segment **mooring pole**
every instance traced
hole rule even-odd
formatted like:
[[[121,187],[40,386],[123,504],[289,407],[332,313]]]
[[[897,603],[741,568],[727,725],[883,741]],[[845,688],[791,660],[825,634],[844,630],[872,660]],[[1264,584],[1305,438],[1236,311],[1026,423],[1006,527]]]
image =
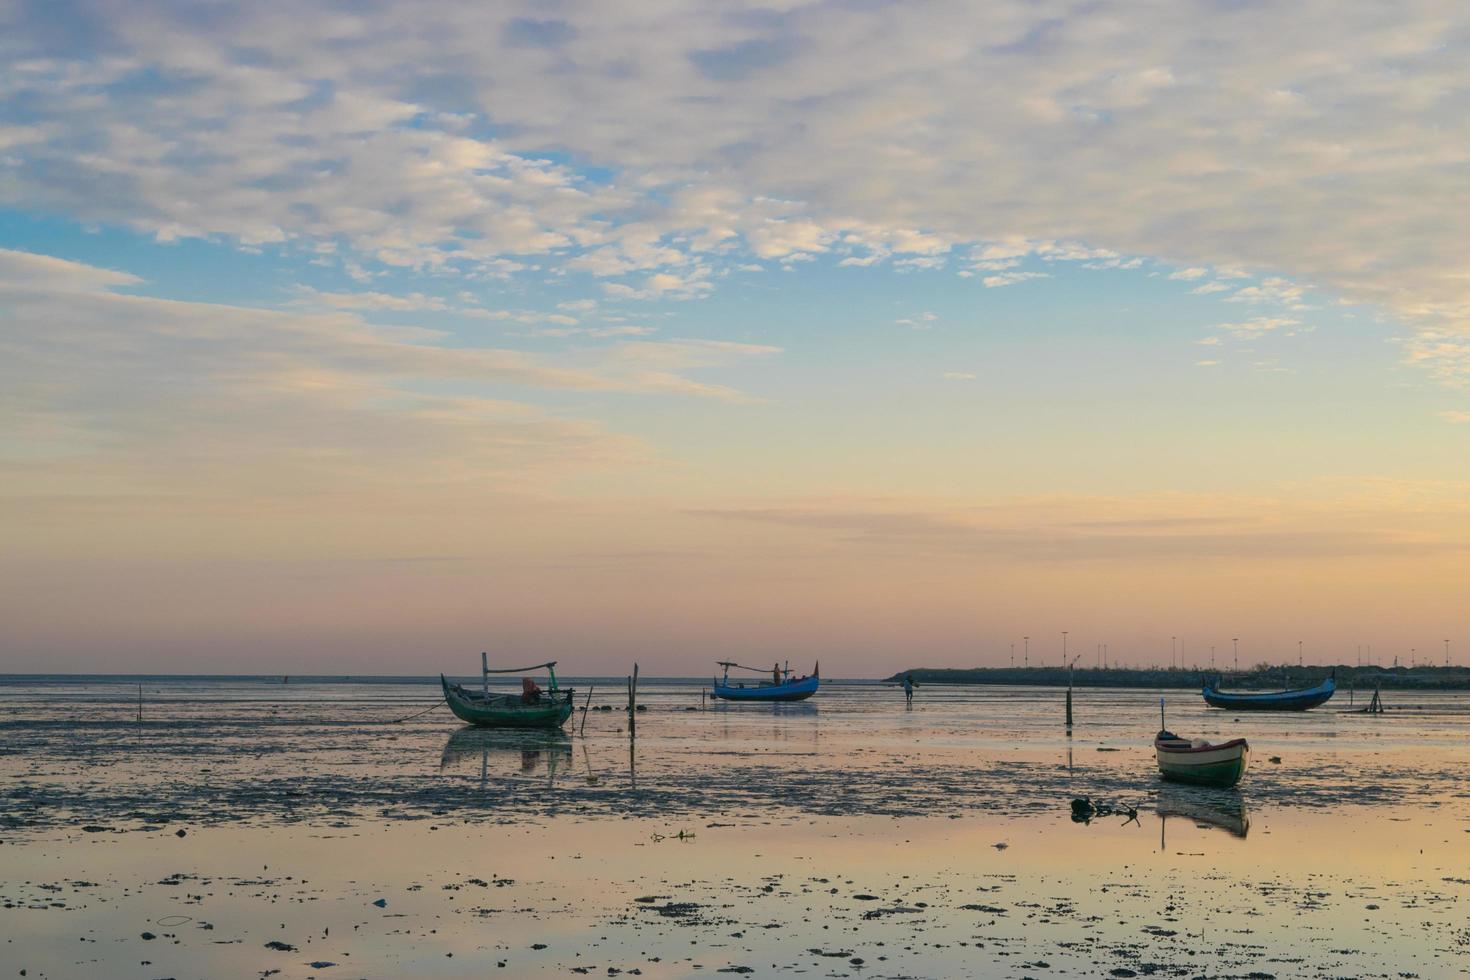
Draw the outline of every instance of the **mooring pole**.
[[[143,689],[140,683],[138,690],[138,698],[137,719],[138,723],[142,721],[143,699]]]
[[[1073,695],[1072,684],[1073,670],[1069,664],[1068,671],[1068,685],[1066,694],[1065,713],[1065,722],[1069,735],[1073,725]]]
[[[488,696],[488,656],[487,652],[482,651],[482,693]]]
[[[628,695],[629,729],[630,738],[636,737],[636,688],[639,668],[635,661],[632,675],[628,679]]]
[[[585,726],[592,696],[593,686],[589,685],[589,687],[582,711],[582,716],[578,734],[585,735]]]

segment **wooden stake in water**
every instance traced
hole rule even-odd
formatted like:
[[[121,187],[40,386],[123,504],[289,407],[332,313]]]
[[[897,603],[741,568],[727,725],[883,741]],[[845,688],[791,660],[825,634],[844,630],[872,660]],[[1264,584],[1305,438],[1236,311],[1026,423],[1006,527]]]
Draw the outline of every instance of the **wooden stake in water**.
[[[636,737],[636,688],[639,668],[635,661],[632,675],[628,679],[628,695],[629,729],[630,738]]]
[[[582,709],[582,716],[578,734],[581,735],[585,734],[585,726],[593,689],[593,686],[589,685],[587,696]]]
[[[1072,682],[1073,672],[1070,665],[1068,668],[1068,686],[1066,694],[1065,711],[1065,723],[1069,733],[1073,725],[1073,697]]]
[[[1165,699],[1161,697],[1160,700],[1160,716],[1161,720],[1160,731],[1167,731],[1167,726],[1165,722]]]
[[[142,721],[143,691],[141,683],[138,689],[138,698],[137,719],[138,723]]]

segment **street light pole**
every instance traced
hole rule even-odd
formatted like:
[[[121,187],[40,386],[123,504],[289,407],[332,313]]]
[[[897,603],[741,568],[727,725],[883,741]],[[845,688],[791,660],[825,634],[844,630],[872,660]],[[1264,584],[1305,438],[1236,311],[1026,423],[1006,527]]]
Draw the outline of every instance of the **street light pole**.
[[[1238,650],[1238,638],[1232,638],[1232,642],[1234,649],[1234,657],[1235,671],[1239,673]]]
[[[1063,654],[1062,663],[1065,667],[1067,660],[1067,635],[1068,631],[1062,631],[1063,645]]]
[[[1029,669],[1029,636],[1023,636],[1024,650],[1024,666]]]
[[[1177,669],[1177,636],[1171,636],[1171,669]]]

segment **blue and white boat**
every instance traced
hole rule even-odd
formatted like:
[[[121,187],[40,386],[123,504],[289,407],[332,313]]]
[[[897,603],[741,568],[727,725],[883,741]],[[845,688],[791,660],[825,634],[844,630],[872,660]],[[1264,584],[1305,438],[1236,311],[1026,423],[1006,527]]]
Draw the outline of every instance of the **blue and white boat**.
[[[713,693],[716,698],[732,701],[775,702],[787,702],[805,700],[817,692],[819,685],[819,663],[810,676],[796,677],[787,664],[784,669],[778,664],[769,669],[748,667],[732,662],[717,662],[723,669],[723,676],[713,681]],[[731,668],[756,672],[768,676],[749,682],[731,681],[728,675]]]
[[[1202,691],[1203,699],[1212,707],[1237,710],[1271,710],[1298,711],[1310,709],[1326,702],[1334,695],[1336,683],[1335,677],[1330,676],[1321,683],[1310,688],[1268,693],[1245,693],[1223,692],[1218,689],[1217,683],[1205,682]]]

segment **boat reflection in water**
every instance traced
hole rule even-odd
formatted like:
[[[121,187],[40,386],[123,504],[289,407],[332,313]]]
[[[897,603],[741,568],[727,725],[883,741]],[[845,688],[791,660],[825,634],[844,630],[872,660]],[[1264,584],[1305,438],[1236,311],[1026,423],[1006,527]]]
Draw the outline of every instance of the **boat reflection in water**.
[[[572,762],[572,739],[561,731],[511,730],[486,729],[470,726],[454,732],[447,741],[441,755],[440,767],[441,771],[479,763],[482,787],[492,772],[497,776],[510,775],[513,767],[519,770],[513,774],[525,776],[544,770],[550,783],[558,769],[569,770]]]
[[[1170,817],[1192,821],[1197,827],[1218,829],[1242,839],[1247,836],[1250,825],[1249,816],[1245,801],[1238,791],[1189,787],[1167,784],[1160,787],[1154,808],[1161,819],[1161,847],[1164,825]]]

